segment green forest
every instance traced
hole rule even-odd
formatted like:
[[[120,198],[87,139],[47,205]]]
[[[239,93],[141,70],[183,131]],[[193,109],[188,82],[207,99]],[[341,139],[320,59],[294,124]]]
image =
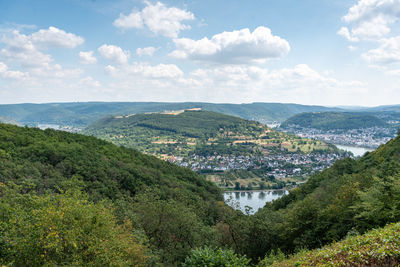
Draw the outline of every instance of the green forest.
[[[313,112],[311,113],[301,113],[289,118],[285,122],[281,124],[281,128],[287,128],[293,126],[305,128],[312,128],[326,131],[331,130],[345,130],[365,128],[378,127],[391,127],[382,120],[372,114],[366,113],[337,112]]]
[[[400,136],[358,160],[349,159],[339,160],[332,167],[313,176],[303,185],[290,191],[289,195],[268,204],[254,215],[247,215],[224,204],[220,190],[214,185],[193,172],[129,148],[121,147],[94,137],[51,130],[44,130],[0,124],[0,264],[8,266],[28,265],[33,266],[165,266],[312,266],[319,262],[323,266],[336,266],[344,262],[354,266],[373,263],[379,266],[389,262],[394,266],[400,262],[398,224],[387,224],[400,222]],[[322,250],[308,251],[325,246]]]

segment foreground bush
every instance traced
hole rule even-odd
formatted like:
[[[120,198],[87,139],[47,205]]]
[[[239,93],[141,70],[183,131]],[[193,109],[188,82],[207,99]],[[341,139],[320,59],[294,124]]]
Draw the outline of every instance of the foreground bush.
[[[222,249],[220,248],[216,250],[208,247],[203,247],[205,248],[200,248],[193,250],[191,255],[185,259],[186,260],[182,266],[185,267],[202,267],[206,266],[221,267],[242,267],[249,266],[250,261],[244,256],[239,256],[232,251],[234,250]]]
[[[400,223],[389,225],[382,229],[374,230],[360,236],[350,237],[344,240],[317,250],[302,252],[285,261],[277,261],[271,266],[389,266],[399,266],[400,262]],[[258,266],[270,266],[261,262]]]
[[[32,266],[143,266],[146,262],[146,248],[137,241],[132,233],[131,225],[129,221],[122,225],[117,225],[111,209],[102,203],[94,204],[88,201],[86,196],[78,190],[72,190],[58,194],[51,194],[39,195],[23,193],[21,187],[0,184],[0,265]]]

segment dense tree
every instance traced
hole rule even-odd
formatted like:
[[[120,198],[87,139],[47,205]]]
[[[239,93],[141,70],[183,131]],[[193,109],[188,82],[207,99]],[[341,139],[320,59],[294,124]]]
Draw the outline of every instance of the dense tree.
[[[69,189],[58,194],[48,193],[39,196],[31,193],[20,193],[33,188],[22,186],[0,184],[0,263],[5,265],[26,266],[77,266],[81,265],[92,266],[145,266],[148,258],[148,249],[140,243],[139,239],[134,236],[131,222],[127,220],[121,225],[117,224],[110,205],[106,203],[99,203],[95,204],[89,201],[87,195],[76,189]]]
[[[200,248],[193,250],[190,256],[188,256],[182,266],[185,267],[202,267],[206,266],[223,267],[244,267],[249,266],[250,261],[244,256],[240,256],[235,254],[233,250],[218,248],[220,249],[214,249],[207,247],[203,247],[205,248]]]
[[[115,243],[119,238],[119,228],[123,228],[127,219],[131,221],[137,231],[142,233],[149,244],[166,266],[175,265],[182,261],[192,248],[186,241],[186,236],[192,246],[202,245],[212,241],[204,238],[210,231],[217,218],[214,202],[222,200],[219,189],[191,171],[140,153],[134,150],[116,146],[110,143],[92,137],[51,130],[43,130],[0,124],[0,183],[6,184],[12,182],[20,186],[32,185],[23,189],[24,193],[29,193],[26,197],[47,199],[57,199],[61,184],[70,182],[79,183],[90,202],[99,203],[106,201],[113,202],[110,214],[114,214],[117,225],[114,237]],[[166,235],[159,235],[156,228],[144,222],[150,220],[146,213],[146,209],[154,216],[159,215],[167,217],[158,230],[168,229]],[[15,234],[23,236],[19,231],[27,231],[31,215],[27,210],[26,215],[17,226]],[[157,198],[150,203],[137,196],[148,189],[157,190]],[[54,212],[45,206],[40,214],[41,218],[52,218],[48,213]],[[93,233],[93,237],[101,238],[101,229]],[[10,195],[0,195],[1,200],[7,202]],[[79,213],[81,210],[68,210],[69,214]],[[183,230],[184,236],[179,236],[179,230]],[[88,248],[98,245],[87,243]],[[85,221],[70,222],[81,223],[85,227]],[[61,220],[58,214],[53,220]],[[45,225],[50,225],[53,221],[47,221]],[[4,224],[8,225],[12,222],[7,220]],[[77,231],[70,235],[80,235]],[[111,219],[106,213],[105,219]],[[165,209],[165,213],[158,212]],[[89,209],[87,216],[91,214]],[[161,246],[158,242],[164,242]]]

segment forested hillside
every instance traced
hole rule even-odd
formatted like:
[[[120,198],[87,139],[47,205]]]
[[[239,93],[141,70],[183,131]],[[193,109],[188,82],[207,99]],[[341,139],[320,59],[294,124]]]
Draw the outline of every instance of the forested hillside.
[[[390,127],[385,122],[375,116],[365,113],[334,112],[316,112],[314,113],[303,113],[295,115],[282,123],[281,128],[296,127],[308,128],[312,128],[326,131],[331,130],[335,130],[339,129],[344,130],[377,127]]]
[[[191,248],[210,242],[216,218],[215,203],[222,199],[219,189],[191,171],[140,153],[134,150],[117,146],[93,137],[51,130],[44,131],[37,129],[0,124],[0,211],[0,264],[18,263],[19,254],[25,253],[21,261],[30,257],[40,259],[31,264],[72,264],[74,256],[89,260],[84,254],[97,249],[100,254],[116,245],[118,235],[129,244],[139,239],[147,244],[151,253],[158,261],[173,265],[177,262],[182,261]],[[92,235],[93,241],[78,238],[79,231],[95,231],[87,235]],[[102,230],[105,238],[115,238],[101,248],[96,238],[102,239]],[[28,243],[24,246],[23,231],[32,232]],[[70,232],[69,227],[82,224],[81,228]],[[103,216],[110,219],[110,225],[104,225]],[[90,220],[98,220],[99,226],[91,225]],[[58,210],[62,211],[65,216],[70,212],[72,217],[64,217]],[[129,250],[122,260],[131,257]],[[39,242],[39,236],[50,238]],[[87,217],[82,217],[82,212],[87,213]],[[38,228],[26,228],[32,226],[36,224]],[[66,191],[76,193],[60,194]],[[132,238],[128,234],[136,233]],[[39,256],[47,252],[46,257]],[[76,191],[75,186],[81,189]],[[51,231],[56,227],[56,232]],[[40,227],[51,227],[46,229]]]

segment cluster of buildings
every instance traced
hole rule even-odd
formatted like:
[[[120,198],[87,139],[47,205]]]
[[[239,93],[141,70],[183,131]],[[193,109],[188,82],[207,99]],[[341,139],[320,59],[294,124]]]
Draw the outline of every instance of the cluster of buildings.
[[[62,126],[57,124],[39,124],[38,123],[37,128],[44,130],[47,129],[51,129],[64,131],[68,132],[77,133],[81,132],[84,128],[84,127],[69,126],[67,125]]]
[[[172,157],[168,160],[170,161],[184,167],[190,168],[194,171],[205,172],[213,172],[235,170],[254,170],[261,169],[265,170],[267,176],[272,176],[275,178],[280,178],[304,176],[311,175],[324,169],[331,166],[337,159],[349,156],[348,154],[330,153],[313,153],[309,154],[297,153],[276,153],[278,154],[259,155],[255,156],[249,155],[241,155],[237,156],[231,155],[206,156],[196,155],[192,155],[188,157]]]
[[[334,130],[324,131],[316,129],[310,128],[302,128],[294,127],[285,129],[285,131],[295,134],[302,137],[319,140],[334,144],[341,145],[360,147],[371,148],[375,149],[380,145],[388,142],[388,141],[396,136],[396,128],[391,128],[375,127],[358,129],[346,130]]]

